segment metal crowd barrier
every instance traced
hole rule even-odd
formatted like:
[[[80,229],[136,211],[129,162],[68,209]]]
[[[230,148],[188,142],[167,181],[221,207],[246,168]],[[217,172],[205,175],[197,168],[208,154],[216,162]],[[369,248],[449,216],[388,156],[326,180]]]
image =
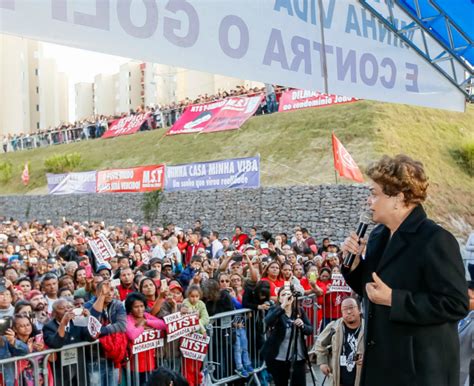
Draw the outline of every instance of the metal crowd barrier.
[[[260,386],[266,365],[260,355],[260,350],[266,338],[266,328],[264,322],[264,312],[241,309],[215,315],[211,319],[207,330],[210,340],[207,356],[204,363],[183,359],[179,347],[179,340],[165,344],[161,347],[146,352],[148,356],[138,354],[130,355],[128,360],[120,370],[114,368],[113,363],[105,358],[99,342],[87,342],[69,345],[59,350],[50,349],[28,355],[0,360],[0,386],[73,386],[77,385],[92,386],[114,386],[118,385],[129,386],[143,386],[148,380],[151,372],[161,365],[188,376],[191,385],[223,385],[242,378],[236,373],[236,358],[244,358],[246,345],[248,356],[254,371],[246,381]],[[305,311],[313,327],[313,334],[305,338],[309,350],[313,347],[324,319],[336,314],[331,302],[328,307],[324,301],[319,305],[317,295],[310,295],[299,298],[299,304]],[[148,364],[143,372],[135,371],[142,369],[144,359]]]

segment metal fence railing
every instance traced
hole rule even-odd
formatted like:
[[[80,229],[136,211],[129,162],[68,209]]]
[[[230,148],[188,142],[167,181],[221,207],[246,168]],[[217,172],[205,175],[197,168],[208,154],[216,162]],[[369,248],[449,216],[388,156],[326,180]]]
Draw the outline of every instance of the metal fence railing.
[[[260,386],[265,364],[260,355],[260,351],[266,338],[265,316],[264,311],[253,311],[249,309],[241,309],[212,316],[207,330],[210,341],[206,358],[203,363],[183,358],[179,346],[179,340],[164,343],[164,346],[149,350],[145,359],[142,353],[132,355],[129,350],[128,361],[124,362],[120,369],[116,369],[111,361],[105,358],[99,341],[73,344],[58,350],[50,349],[41,352],[0,360],[0,386],[72,386],[76,385],[93,386],[114,386],[118,384],[130,386],[142,386],[147,382],[152,371],[160,366],[164,366],[188,376],[192,374],[191,384],[222,385],[238,380],[240,376],[236,371],[243,361],[249,360],[251,366],[254,370],[247,381]],[[313,334],[305,338],[308,350],[312,348],[323,323],[336,315],[338,311],[334,309],[333,303],[315,295],[299,297],[299,304],[305,311],[313,327]],[[143,367],[143,360],[150,364]]]

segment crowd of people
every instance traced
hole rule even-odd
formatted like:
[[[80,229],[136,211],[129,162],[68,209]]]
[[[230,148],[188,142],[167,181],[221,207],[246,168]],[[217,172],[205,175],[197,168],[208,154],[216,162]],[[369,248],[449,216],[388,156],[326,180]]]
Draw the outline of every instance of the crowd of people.
[[[130,111],[115,115],[97,115],[72,123],[62,123],[56,127],[39,129],[30,133],[24,133],[4,134],[1,140],[3,152],[17,151],[90,139],[100,138],[107,130],[111,122],[127,116],[143,113],[149,114],[150,119],[142,124],[141,131],[170,127],[177,121],[187,107],[193,104],[208,103],[224,99],[229,97],[262,95],[262,102],[254,115],[270,114],[278,111],[278,102],[283,91],[284,87],[268,84],[261,88],[257,87],[248,89],[244,86],[237,85],[234,89],[226,91],[220,91],[214,94],[203,94],[194,99],[186,98],[180,101],[162,105],[138,106]]]
[[[77,317],[95,316],[102,324],[99,336],[102,350],[108,351],[107,345],[125,347],[146,329],[164,330],[163,317],[177,311],[198,313],[201,327],[199,332],[205,335],[210,316],[244,307],[264,312],[281,302],[278,291],[289,283],[301,296],[314,294],[320,307],[315,320],[311,320],[307,333],[313,332],[312,325],[322,328],[341,316],[341,294],[330,293],[331,275],[339,272],[340,258],[339,247],[326,237],[319,242],[304,228],[297,228],[291,236],[284,233],[273,235],[266,231],[253,228],[246,230],[236,226],[232,237],[222,237],[218,231],[208,229],[197,219],[193,228],[183,229],[171,224],[166,227],[152,228],[129,222],[123,227],[113,226],[108,227],[102,222],[83,223],[66,221],[58,226],[45,222],[33,221],[25,224],[11,219],[0,224],[0,263],[3,276],[0,280],[0,317],[11,322],[2,337],[4,345],[0,352],[2,359],[51,348],[60,348],[67,344],[93,340],[97,338],[89,335],[86,328],[74,325]],[[239,343],[234,346],[235,371],[244,379],[253,373],[255,364],[249,360],[246,330],[243,328],[235,333]],[[117,357],[111,359],[105,355],[101,357],[100,376],[104,385],[117,385],[120,374],[111,363],[123,360],[127,353],[116,353]],[[115,249],[116,255],[105,263],[99,262],[87,242],[103,233]],[[184,374],[190,385],[198,385],[202,380],[202,367],[190,360],[184,366]],[[153,360],[140,360],[139,371],[147,374],[154,369]],[[116,336],[118,332],[124,332],[129,341],[101,341],[106,336]],[[21,377],[31,376],[26,367],[22,372]],[[4,370],[6,380],[15,376]],[[78,379],[85,374],[77,374]]]

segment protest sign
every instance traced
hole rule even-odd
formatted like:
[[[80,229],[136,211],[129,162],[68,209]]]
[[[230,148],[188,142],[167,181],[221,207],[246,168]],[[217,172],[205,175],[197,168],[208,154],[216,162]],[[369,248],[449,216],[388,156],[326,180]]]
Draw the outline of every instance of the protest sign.
[[[171,135],[189,133],[197,133],[201,132],[206,133],[236,129],[240,128],[244,122],[254,114],[261,102],[262,97],[261,95],[250,97],[234,97],[214,102],[189,106],[174,125],[168,130],[167,135]]]
[[[357,98],[329,94],[325,94],[307,90],[290,90],[283,92],[279,102],[279,112],[286,111],[300,110],[301,109],[319,107],[328,106],[338,104],[344,104],[358,101]]]
[[[89,171],[85,172],[78,172],[58,174],[52,174],[48,173],[46,174],[49,194],[53,194],[57,195],[64,194],[71,194],[94,193],[96,192],[96,171]]]
[[[183,357],[199,361],[204,361],[208,350],[208,346],[210,341],[210,337],[199,334],[194,333],[184,337],[180,344],[180,349],[183,355]]]
[[[197,313],[188,313],[184,314],[178,312],[163,317],[167,327],[167,342],[171,342],[200,329],[199,322],[199,317]]]
[[[216,189],[255,188],[260,187],[260,157],[255,157],[231,159],[170,166],[166,166],[165,177],[165,191],[186,191]]]
[[[164,341],[162,331],[160,330],[148,329],[150,330],[144,330],[143,333],[138,336],[134,341],[132,347],[132,354],[136,354],[145,351],[151,350],[160,347],[164,347]]]
[[[89,334],[93,337],[96,337],[100,332],[102,325],[94,316],[90,315],[89,318],[88,324],[87,326]]]
[[[97,172],[97,192],[100,193],[125,192],[146,192],[163,189],[164,183],[164,178],[165,166],[161,164],[159,165],[144,166],[124,169],[111,169]]]
[[[101,233],[98,238],[94,239],[88,240],[88,243],[97,260],[99,264],[103,264],[110,259],[116,255],[116,252],[105,235]]]
[[[333,274],[331,278],[332,280],[331,285],[328,291],[329,293],[336,292],[346,292],[351,293],[352,289],[348,286],[342,274]]]
[[[109,127],[107,131],[103,134],[102,138],[108,138],[132,134],[138,131],[143,123],[149,118],[149,113],[143,113],[141,114],[135,114],[115,120],[109,123]]]

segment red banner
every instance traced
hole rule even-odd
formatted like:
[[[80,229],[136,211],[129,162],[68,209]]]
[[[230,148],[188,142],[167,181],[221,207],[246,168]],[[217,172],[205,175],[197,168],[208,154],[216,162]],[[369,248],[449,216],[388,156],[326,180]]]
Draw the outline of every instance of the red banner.
[[[109,127],[102,137],[103,138],[108,138],[132,134],[138,131],[143,123],[149,118],[149,113],[143,113],[139,114],[132,115],[112,121],[109,125]]]
[[[308,108],[328,106],[338,104],[343,104],[358,101],[357,98],[342,96],[331,94],[325,94],[317,92],[305,90],[296,89],[283,92],[279,102],[279,112],[298,110]]]
[[[164,165],[150,165],[152,166],[147,166],[123,169],[111,169],[97,172],[97,193],[120,192],[145,192],[163,189],[164,183]]]
[[[243,123],[255,113],[260,104],[261,96],[255,96],[251,97],[234,97],[215,102],[202,104],[193,105],[187,108],[178,121],[168,130],[167,135],[172,135],[190,133],[205,133],[237,129],[241,127]]]

